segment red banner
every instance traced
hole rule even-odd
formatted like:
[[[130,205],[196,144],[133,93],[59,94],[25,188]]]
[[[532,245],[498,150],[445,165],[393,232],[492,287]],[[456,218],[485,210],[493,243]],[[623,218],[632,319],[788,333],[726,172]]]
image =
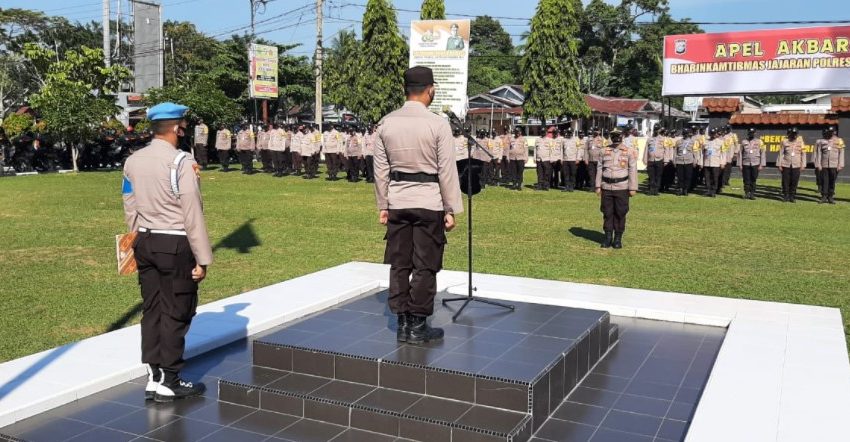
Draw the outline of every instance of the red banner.
[[[665,37],[664,56],[663,95],[668,96],[733,94],[835,92],[850,91],[850,26],[801,28],[706,34],[674,35]]]

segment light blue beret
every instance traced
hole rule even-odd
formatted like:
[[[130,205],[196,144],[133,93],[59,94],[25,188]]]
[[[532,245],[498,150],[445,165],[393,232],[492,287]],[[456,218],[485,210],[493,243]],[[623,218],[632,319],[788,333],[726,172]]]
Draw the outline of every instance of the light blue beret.
[[[182,105],[169,102],[165,102],[156,105],[148,109],[147,115],[149,120],[153,121],[160,120],[173,120],[182,119],[188,108],[188,107]]]

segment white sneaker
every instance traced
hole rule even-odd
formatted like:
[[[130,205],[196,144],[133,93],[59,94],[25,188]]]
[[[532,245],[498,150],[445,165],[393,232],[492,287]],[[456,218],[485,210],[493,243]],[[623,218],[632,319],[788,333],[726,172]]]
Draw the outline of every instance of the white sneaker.
[[[202,395],[206,390],[204,383],[193,383],[182,379],[178,376],[171,382],[165,383],[165,372],[160,368],[161,376],[160,382],[156,386],[154,398],[155,402],[171,402],[175,400]]]
[[[145,400],[153,400],[158,386],[161,382],[163,378],[160,372],[160,381],[158,382],[154,380],[154,374],[153,370],[149,364],[146,367],[148,374],[148,381],[146,385],[145,392]]]

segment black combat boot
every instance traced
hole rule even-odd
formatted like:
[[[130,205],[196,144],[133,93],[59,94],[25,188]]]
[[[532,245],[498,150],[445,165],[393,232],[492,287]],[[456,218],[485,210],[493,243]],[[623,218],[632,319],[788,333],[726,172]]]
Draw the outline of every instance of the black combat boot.
[[[427,317],[423,316],[410,315],[408,320],[409,322],[409,332],[407,336],[406,342],[410,344],[419,344],[442,339],[444,335],[443,329],[430,327],[427,323]]]
[[[601,244],[601,248],[609,248],[612,246],[613,232],[614,231],[605,231],[605,238]]]
[[[406,313],[398,314],[397,339],[397,342],[406,342],[409,337],[410,333],[410,316]]]
[[[837,203],[836,202],[834,196],[833,197],[832,195],[828,197],[828,203],[833,205]]]
[[[145,391],[145,400],[153,400],[158,386],[162,378],[161,372],[158,366],[148,364],[146,367],[148,374],[148,380]]]
[[[828,202],[828,198],[825,196],[821,196],[820,201],[819,199],[818,204],[824,204]]]
[[[615,249],[620,249],[622,248],[622,244],[621,239],[622,241],[623,232],[615,232],[613,241],[612,246]]]
[[[161,380],[157,387],[154,398],[155,402],[166,403],[180,399],[198,396],[202,395],[206,390],[205,384],[199,383],[194,383],[186,381],[180,378],[178,373],[171,371],[161,369]]]

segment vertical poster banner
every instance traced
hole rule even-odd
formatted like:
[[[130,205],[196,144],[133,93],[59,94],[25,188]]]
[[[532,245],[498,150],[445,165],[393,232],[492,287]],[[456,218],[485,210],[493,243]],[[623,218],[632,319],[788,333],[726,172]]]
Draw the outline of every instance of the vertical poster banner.
[[[269,99],[278,99],[278,51],[277,47],[257,44],[251,44],[249,48],[250,92],[250,98]]]
[[[410,67],[423,66],[433,69],[436,86],[436,96],[430,107],[431,112],[441,113],[444,107],[449,107],[459,118],[464,118],[467,110],[467,92],[470,28],[470,20],[426,20],[426,21],[411,21],[410,46]]]

